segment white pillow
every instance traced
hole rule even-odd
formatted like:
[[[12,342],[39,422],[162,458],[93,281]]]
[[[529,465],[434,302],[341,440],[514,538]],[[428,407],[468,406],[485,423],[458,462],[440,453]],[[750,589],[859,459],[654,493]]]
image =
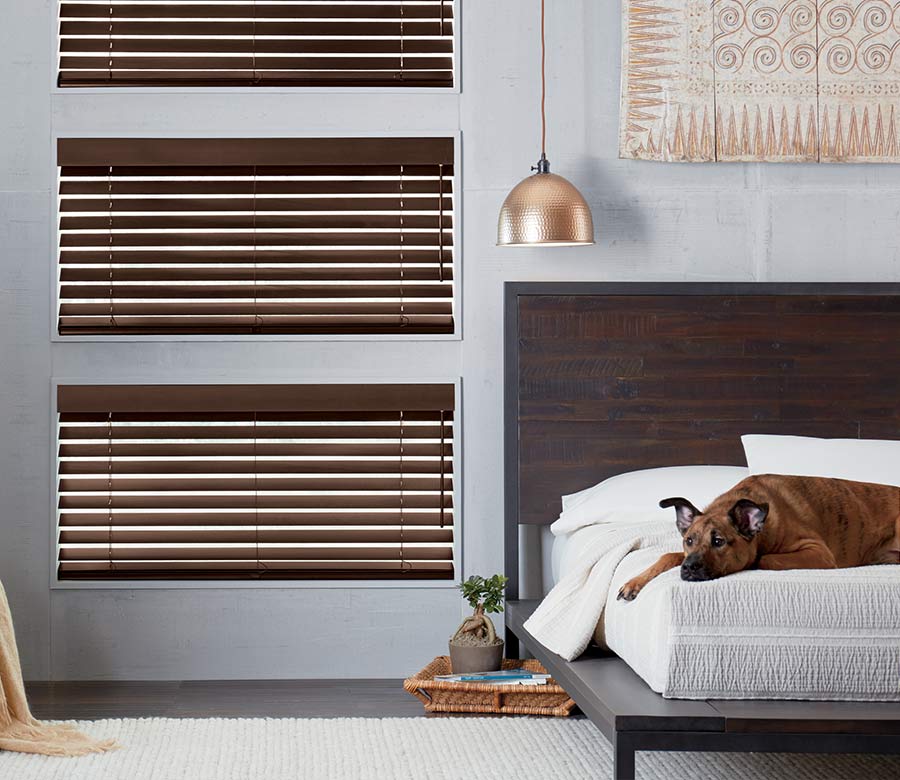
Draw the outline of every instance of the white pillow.
[[[732,466],[676,466],[629,472],[617,475],[577,493],[562,497],[563,510],[559,518],[550,528],[555,535],[565,534],[591,524],[622,521],[674,519],[673,510],[659,508],[659,500],[682,495],[701,509],[749,475],[748,468]]]
[[[742,441],[751,474],[781,474],[833,478],[889,485],[900,486],[900,440],[828,439],[794,436],[760,435],[744,435]]]

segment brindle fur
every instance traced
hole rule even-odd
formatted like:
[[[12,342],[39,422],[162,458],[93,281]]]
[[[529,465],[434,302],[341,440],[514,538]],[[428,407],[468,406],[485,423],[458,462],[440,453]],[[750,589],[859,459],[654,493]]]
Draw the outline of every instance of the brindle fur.
[[[654,577],[681,565],[683,579],[703,580],[716,578],[754,567],[771,570],[843,568],[877,564],[900,564],[900,488],[845,480],[775,475],[750,476],[715,500],[701,513],[683,499],[669,499],[660,504],[674,505],[681,519],[684,552],[664,554],[658,562],[625,584],[619,591],[618,598],[631,601]],[[755,519],[764,518],[755,532],[744,523],[750,511]],[[718,539],[720,546],[714,546],[713,539]]]

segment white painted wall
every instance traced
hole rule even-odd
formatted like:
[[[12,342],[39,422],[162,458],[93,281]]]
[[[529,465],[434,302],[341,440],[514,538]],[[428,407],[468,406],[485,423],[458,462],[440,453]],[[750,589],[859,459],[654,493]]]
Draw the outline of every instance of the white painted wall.
[[[538,154],[536,0],[463,0],[462,95],[229,93],[201,94],[53,94],[51,36],[55,6],[50,0],[0,0],[0,370],[0,573],[13,607],[26,676],[33,679],[402,676],[441,650],[460,613],[459,599],[449,589],[326,589],[50,590],[50,376],[121,379],[140,376],[313,380],[355,377],[464,377],[464,573],[490,573],[502,567],[502,311],[504,280],[900,280],[900,168],[888,166],[739,165],[683,166],[619,161],[616,157],[620,22],[618,3],[607,0],[550,0],[548,5],[550,156],[555,171],[572,178],[593,205],[599,244],[591,249],[513,250],[494,247],[496,213],[505,194],[528,170]],[[52,258],[50,212],[54,180],[51,134],[240,134],[462,130],[463,134],[464,341],[436,343],[50,343]]]

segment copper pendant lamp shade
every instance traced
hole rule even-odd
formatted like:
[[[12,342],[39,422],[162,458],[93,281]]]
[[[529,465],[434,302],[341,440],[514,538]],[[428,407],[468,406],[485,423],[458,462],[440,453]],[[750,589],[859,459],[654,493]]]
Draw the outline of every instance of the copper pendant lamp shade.
[[[519,183],[507,196],[500,211],[497,244],[501,246],[531,246],[540,245],[573,246],[593,245],[594,231],[591,211],[584,198],[574,185],[562,176],[551,173],[546,155],[546,87],[545,64],[546,55],[545,34],[545,0],[541,0],[541,67],[542,89],[541,107],[542,125],[542,152],[540,160],[533,169],[538,172]]]
[[[566,246],[589,245],[594,244],[594,232],[591,210],[581,194],[566,178],[546,171],[537,173],[523,180],[510,192],[501,208],[498,227],[498,245],[508,246],[549,245]]]

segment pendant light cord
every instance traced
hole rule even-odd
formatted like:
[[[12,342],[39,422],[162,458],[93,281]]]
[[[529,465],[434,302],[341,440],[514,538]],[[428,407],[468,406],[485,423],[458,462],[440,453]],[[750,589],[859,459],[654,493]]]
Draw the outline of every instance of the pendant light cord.
[[[532,166],[532,171],[536,171],[540,174],[549,173],[549,163],[546,156],[547,124],[546,119],[546,37],[545,33],[546,25],[546,0],[541,0],[540,21],[541,56],[541,157],[536,166]]]
[[[546,66],[545,14],[545,0],[541,0],[541,91],[541,109],[542,131],[542,140],[541,145],[542,157],[546,156]]]

